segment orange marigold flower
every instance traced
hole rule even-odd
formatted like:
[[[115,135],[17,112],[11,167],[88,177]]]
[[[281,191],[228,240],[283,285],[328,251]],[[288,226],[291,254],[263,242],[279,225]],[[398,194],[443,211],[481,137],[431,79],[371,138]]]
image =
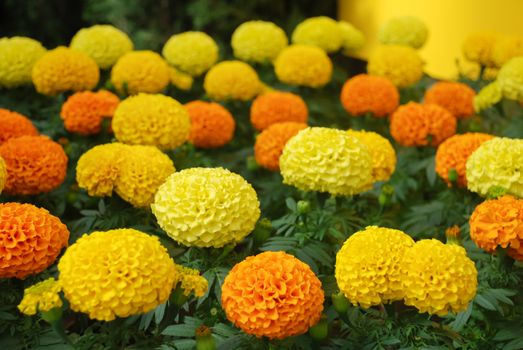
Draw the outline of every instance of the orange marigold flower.
[[[119,97],[108,91],[102,91],[96,92],[86,91],[84,92],[78,92],[70,96],[62,106],[61,111],[61,117],[64,122],[65,129],[70,132],[85,135],[97,134],[101,131],[103,118],[111,118],[120,101]]]
[[[429,145],[436,146],[446,139],[455,134],[457,125],[457,120],[449,111],[437,105],[429,104],[424,105],[410,101],[408,104],[401,106],[392,114],[390,122],[390,132],[394,139],[400,144],[404,146],[424,146]]]
[[[465,84],[457,82],[447,82],[441,81],[432,85],[425,93],[424,98],[424,102],[428,104],[435,104],[445,108],[454,115],[454,116],[459,119],[468,117],[474,114],[474,107],[473,102],[476,94],[474,90]]]
[[[304,100],[299,96],[293,93],[278,91],[273,91],[258,96],[253,102],[250,111],[250,118],[253,125],[258,131],[265,129],[272,124],[283,122],[295,122],[306,123],[308,116],[308,109]]]
[[[218,103],[199,101],[193,101],[185,105],[191,120],[191,129],[189,139],[196,147],[207,148],[215,148],[220,147],[230,142],[234,136],[235,126],[235,120],[229,111]]]
[[[319,321],[323,308],[324,295],[320,281],[312,271],[309,266],[292,256],[283,252],[265,252],[248,258],[235,265],[226,278],[222,287],[222,304],[228,319],[245,332],[259,337],[265,336],[271,339],[280,339],[305,333],[308,329]]]
[[[0,207],[0,278],[24,278],[29,275],[38,273],[44,270],[54,262],[62,249],[68,245],[69,233],[67,227],[56,217],[50,214],[47,210],[30,204],[10,203],[2,203]]]
[[[8,175],[6,184],[4,189],[5,193],[16,195],[34,195],[49,192],[55,189],[61,185],[65,179],[68,159],[62,147],[57,143],[44,136],[24,136],[15,138],[9,140],[0,146],[0,155],[6,162]]]
[[[493,138],[494,136],[482,133],[467,133],[465,134],[455,135],[447,139],[442,143],[438,147],[435,160],[435,167],[438,174],[450,187],[453,181],[453,180],[449,178],[449,173],[451,170],[455,170],[457,174],[457,182],[458,186],[465,187],[467,186],[466,174],[466,162],[470,155],[484,142]]]
[[[34,126],[30,120],[26,117],[16,112],[5,109],[0,108],[0,145],[12,138],[15,138],[21,136],[34,136],[38,135],[38,130]]]
[[[361,116],[371,112],[374,117],[385,117],[394,112],[399,104],[399,92],[395,85],[386,78],[379,76],[373,76],[365,74],[359,74],[346,81],[342,89],[340,99],[346,111],[353,116]]]
[[[283,149],[288,140],[297,134],[301,130],[306,128],[308,124],[295,122],[285,122],[281,123],[272,124],[257,137],[254,148],[256,162],[263,167],[270,170],[275,171],[279,171],[279,159],[283,151]]]

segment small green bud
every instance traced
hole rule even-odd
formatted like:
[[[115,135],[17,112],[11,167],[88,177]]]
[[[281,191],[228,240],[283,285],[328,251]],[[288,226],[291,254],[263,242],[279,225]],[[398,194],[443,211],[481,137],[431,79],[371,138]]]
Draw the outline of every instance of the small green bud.
[[[448,177],[449,181],[454,182],[456,182],[458,178],[458,174],[456,170],[453,168],[451,168],[448,172]]]
[[[338,293],[332,295],[331,297],[333,305],[336,311],[340,314],[344,314],[348,311],[349,307],[349,302],[348,300],[342,292],[338,292]]]
[[[309,329],[309,333],[312,337],[313,339],[317,341],[321,341],[327,338],[328,336],[328,326],[329,326],[325,315],[322,315],[320,321]]]
[[[257,222],[255,228],[253,232],[253,237],[256,243],[260,244],[266,241],[271,235],[272,229],[272,225],[270,220],[266,218],[263,218]]]
[[[216,316],[218,313],[218,312],[217,308],[214,307],[210,309],[210,313],[212,316]]]
[[[204,325],[198,327],[195,331],[196,343],[196,350],[216,350],[216,343],[213,337],[212,338],[212,333],[209,327],[208,327]]]
[[[299,214],[306,214],[310,212],[310,208],[311,206],[309,201],[305,200],[301,200],[297,202],[297,210]]]

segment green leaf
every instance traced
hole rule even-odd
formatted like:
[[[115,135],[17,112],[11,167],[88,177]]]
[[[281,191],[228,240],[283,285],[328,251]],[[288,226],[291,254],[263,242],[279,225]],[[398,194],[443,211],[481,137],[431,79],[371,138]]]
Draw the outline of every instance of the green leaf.
[[[172,325],[167,327],[162,333],[162,335],[173,336],[188,338],[191,338],[195,336],[195,333],[197,326],[193,324],[181,324],[177,325]]]
[[[457,314],[456,319],[451,323],[451,327],[454,331],[458,332],[462,330],[462,329],[469,319],[472,313],[473,307],[473,302],[470,302],[466,310]]]
[[[494,311],[496,310],[496,306],[494,305],[488,300],[480,294],[477,294],[474,300],[477,304],[484,308],[489,310]]]

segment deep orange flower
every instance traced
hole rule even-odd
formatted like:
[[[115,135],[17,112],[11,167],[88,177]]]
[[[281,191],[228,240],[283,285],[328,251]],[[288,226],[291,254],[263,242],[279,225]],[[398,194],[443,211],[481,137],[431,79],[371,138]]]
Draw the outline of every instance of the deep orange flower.
[[[23,136],[17,138],[11,139],[0,146],[0,156],[5,160],[8,175],[6,184],[4,190],[7,194],[32,195],[49,192],[60,186],[65,179],[68,159],[62,147],[57,143],[44,136]]]
[[[191,120],[191,129],[189,139],[196,147],[207,148],[215,148],[220,147],[230,142],[234,135],[235,125],[235,121],[230,112],[218,103],[199,101],[193,101],[185,105]]]
[[[272,124],[290,121],[295,122],[306,123],[308,116],[308,109],[303,99],[299,96],[293,93],[277,91],[272,91],[267,93],[260,95],[253,101],[250,112],[250,118],[252,123],[256,130],[260,131],[265,129]]]
[[[346,111],[353,116],[361,116],[371,112],[374,117],[386,117],[395,111],[399,104],[399,92],[395,85],[386,78],[379,76],[373,76],[365,74],[359,74],[346,81],[341,92],[340,99]]]
[[[0,108],[0,145],[9,139],[21,136],[34,136],[38,135],[38,131],[29,119],[21,114],[5,109]]]
[[[62,249],[67,246],[69,235],[67,227],[56,217],[52,215],[46,210],[30,204],[10,203],[2,203],[0,207],[0,278],[24,278],[29,275],[38,273],[44,270],[53,263]]]
[[[308,124],[295,122],[285,122],[281,123],[272,124],[257,137],[254,148],[256,162],[263,167],[273,171],[279,171],[279,159],[283,151],[283,149],[288,140],[297,134],[301,130],[306,128]]]
[[[452,182],[449,178],[449,172],[453,169],[457,172],[457,182],[458,186],[465,187],[467,186],[466,174],[466,163],[469,156],[484,142],[493,138],[494,136],[482,133],[465,133],[467,134],[455,135],[449,138],[439,145],[436,155],[435,162],[436,173],[450,186]]]
[[[390,132],[394,139],[400,144],[406,146],[423,146],[428,145],[437,146],[446,139],[455,134],[457,125],[457,120],[449,111],[437,105],[429,104],[424,105],[410,101],[408,104],[401,106],[392,114],[390,122]]]
[[[447,82],[441,81],[432,85],[425,93],[424,102],[428,104],[435,104],[443,107],[453,114],[458,119],[469,117],[474,113],[473,101],[476,94],[474,90],[465,84],[457,82]]]

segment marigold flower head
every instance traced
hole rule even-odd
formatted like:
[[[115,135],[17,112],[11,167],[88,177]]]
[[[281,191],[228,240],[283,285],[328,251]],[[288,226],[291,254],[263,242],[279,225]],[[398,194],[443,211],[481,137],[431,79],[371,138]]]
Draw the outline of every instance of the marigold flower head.
[[[192,87],[194,80],[192,76],[183,72],[182,72],[177,69],[173,67],[169,67],[170,77],[170,81],[172,85],[181,90],[185,91],[189,91]]]
[[[305,191],[327,192],[336,195],[353,195],[370,189],[372,182],[372,159],[367,147],[356,138],[341,130],[319,127],[310,127],[301,131],[287,142],[280,158],[280,168],[284,183]]]
[[[365,38],[362,32],[356,28],[350,23],[345,21],[338,21],[338,26],[341,32],[342,36],[342,48],[346,54],[347,53],[359,49],[365,44]]]
[[[107,69],[114,65],[119,58],[126,53],[132,51],[134,46],[127,34],[115,27],[110,25],[95,25],[90,27],[80,29],[72,39],[70,47],[86,53],[96,62],[101,69]]]
[[[137,95],[128,97],[118,105],[113,117],[112,126],[116,139],[121,142],[134,145],[153,145],[163,150],[175,149],[187,141],[191,128],[189,115],[186,109],[176,100],[168,96],[157,94],[145,94],[141,93]]]
[[[168,85],[170,80],[170,75],[169,66],[160,55],[152,51],[145,50],[143,51],[132,51],[121,56],[111,70],[111,82],[120,93],[136,94],[141,92],[146,93],[158,93],[165,89]]]
[[[426,42],[428,35],[428,30],[425,23],[417,17],[407,16],[399,17],[393,18],[384,24],[380,29],[378,35],[379,40],[382,44],[391,45],[400,45],[409,46],[415,49],[421,48]]]
[[[60,284],[53,278],[49,278],[30,287],[25,289],[23,298],[18,307],[18,308],[23,314],[31,316],[36,314],[38,312],[47,312],[54,308],[61,307],[63,304],[59,294],[61,290]]]
[[[215,40],[205,33],[194,31],[188,31],[170,37],[163,47],[162,54],[169,64],[186,73],[194,77],[200,76],[216,63],[218,59],[219,50]]]
[[[38,131],[29,119],[23,115],[16,112],[1,108],[0,109],[0,145],[10,139],[22,136],[34,136],[38,135]]]
[[[309,266],[292,256],[283,252],[265,252],[255,256],[251,256],[234,266],[225,279],[222,288],[222,305],[229,320],[246,333],[259,337],[264,336],[270,339],[281,339],[305,333],[308,329],[316,324],[320,319],[323,308],[324,295],[320,281],[312,271]]]
[[[415,244],[413,239],[403,232],[398,230],[374,226],[368,226],[364,230],[357,232],[346,240],[336,257],[335,275],[339,289],[349,300],[355,306],[359,305],[365,308],[402,299],[404,295],[401,271],[401,261],[407,249]]]
[[[279,159],[287,142],[301,130],[307,128],[307,124],[296,122],[283,122],[277,123],[271,125],[262,132],[256,139],[254,147],[254,151],[256,162],[263,167],[270,170],[275,171],[279,171]]]
[[[240,241],[252,231],[260,215],[259,202],[255,191],[250,184],[240,176],[222,168],[191,168],[172,174],[158,190],[151,208],[159,224],[174,241],[187,246],[208,247],[218,248],[228,244]]]
[[[343,37],[342,32],[336,21],[331,18],[323,16],[322,16],[308,18],[297,25],[292,34],[292,41],[294,44],[311,45],[316,46],[328,52],[335,52],[339,50],[343,42]]]
[[[513,58],[520,56],[523,56],[523,37],[513,36],[509,36],[507,37],[503,37],[496,41],[493,47],[492,52],[492,58],[496,67],[501,67]]]
[[[54,262],[62,249],[67,246],[69,235],[67,227],[56,217],[52,215],[45,209],[37,207],[31,204],[9,203],[0,203],[0,278],[24,278],[29,275],[36,274],[44,270]]]
[[[192,292],[197,297],[203,297],[208,288],[208,281],[202,276],[201,276],[199,271],[179,265],[175,265],[176,270],[179,277],[179,282],[183,291],[184,295],[189,296]]]
[[[176,272],[175,265],[165,248],[160,243],[158,238],[133,229],[119,229],[102,232],[94,232],[88,235],[84,235],[68,248],[58,263],[59,280],[66,298],[69,302],[72,311],[87,313],[91,319],[110,321],[118,317],[125,317],[148,312],[167,300],[178,277]]]
[[[417,242],[410,248],[406,250],[402,260],[402,281],[405,294],[404,301],[406,305],[413,306],[423,313],[436,314],[443,317],[450,312],[458,313],[465,310],[476,294],[477,286],[477,272],[474,262],[468,258],[463,247],[453,244],[446,244],[434,239],[426,239]]]
[[[498,85],[500,89],[503,96],[509,99],[518,100],[518,101],[523,100],[523,56],[519,56],[512,59],[502,66],[498,74],[497,79]]]
[[[424,97],[424,103],[431,104],[435,104],[443,107],[453,114],[456,118],[460,119],[468,117],[474,113],[473,102],[475,95],[475,91],[467,85],[459,82],[449,82],[441,81],[434,84],[426,91]]]
[[[407,87],[416,83],[423,77],[423,63],[415,49],[406,46],[392,45],[387,45],[377,48],[371,55],[368,61],[367,70],[370,75],[374,75],[386,77],[395,85],[400,88]]]
[[[308,109],[304,100],[298,95],[288,92],[276,91],[272,91],[259,95],[253,102],[250,111],[250,120],[256,130],[261,131],[273,124],[283,122],[293,122],[306,123],[308,116]]]
[[[210,98],[221,101],[230,99],[235,100],[241,100],[245,101],[250,100],[260,93],[262,89],[262,84],[256,71],[249,65],[241,61],[232,60],[221,62],[212,67],[207,73],[204,80],[204,87],[205,91]]]
[[[70,96],[62,106],[60,115],[64,123],[65,129],[70,132],[85,135],[97,134],[101,131],[103,118],[112,118],[114,112],[120,101],[118,97],[109,91],[99,91],[97,92],[85,91],[83,92],[78,92]]]
[[[40,43],[32,38],[15,36],[10,38],[5,37],[0,39],[0,57],[3,57],[0,61],[0,87],[13,88],[23,85],[28,85],[32,83],[31,73],[34,65],[47,50]]]
[[[281,50],[288,46],[288,40],[286,34],[280,27],[271,22],[257,20],[255,21],[247,21],[238,26],[232,34],[231,43],[235,57],[243,61],[252,62],[263,63],[268,61],[272,62],[277,57]]]
[[[317,47],[310,45],[293,44],[282,50],[275,61],[275,72],[278,79],[282,82],[291,85],[308,86],[306,87],[318,88],[323,86],[330,82],[333,68],[332,62],[324,51]]]
[[[408,104],[400,106],[392,115],[390,121],[390,131],[393,138],[400,144],[404,146],[427,146],[425,145],[437,146],[446,139],[455,134],[457,125],[457,120],[451,113],[442,107],[432,104],[427,104],[423,105],[413,102],[409,102]]]
[[[32,80],[38,93],[50,96],[54,96],[67,91],[77,91],[90,90],[96,87],[98,83],[100,75],[99,69],[95,61],[86,54],[80,51],[64,47],[58,47],[58,48],[48,51],[34,64],[32,71]]]
[[[340,97],[342,103],[345,110],[353,116],[362,116],[369,113],[376,117],[386,117],[390,114],[395,111],[399,104],[399,94],[398,90],[394,84],[386,78],[378,76],[374,76],[365,74],[359,74],[347,80],[343,86]]]
[[[435,159],[435,168],[438,175],[451,187],[452,182],[449,178],[449,172],[453,170],[456,171],[458,177],[456,181],[458,186],[465,187],[467,186],[466,174],[466,163],[470,155],[484,142],[493,138],[494,136],[482,133],[466,133],[464,134],[454,135],[442,142],[438,147]]]
[[[6,184],[4,189],[5,193],[13,195],[34,195],[49,192],[60,186],[63,182],[66,175],[68,158],[61,145],[44,136],[22,136],[20,137],[11,139],[4,143],[0,147],[0,156],[5,160],[8,175]]]
[[[185,105],[191,120],[191,131],[189,137],[189,141],[193,143],[196,147],[207,148],[217,148],[227,144],[233,139],[235,128],[235,120],[229,111],[219,104],[213,102],[193,101]]]
[[[473,104],[474,106],[474,110],[478,113],[492,106],[501,101],[502,97],[502,93],[497,81],[495,81],[482,88],[474,98]]]
[[[5,162],[1,156],[0,159],[0,193],[1,195],[2,191],[4,188],[7,178],[7,171]]]
[[[499,39],[499,35],[492,33],[484,32],[482,33],[476,33],[471,35],[467,37],[463,43],[462,48],[463,55],[470,61],[479,63],[481,65],[486,66],[490,66],[494,65],[493,54],[493,50],[496,43]]]

